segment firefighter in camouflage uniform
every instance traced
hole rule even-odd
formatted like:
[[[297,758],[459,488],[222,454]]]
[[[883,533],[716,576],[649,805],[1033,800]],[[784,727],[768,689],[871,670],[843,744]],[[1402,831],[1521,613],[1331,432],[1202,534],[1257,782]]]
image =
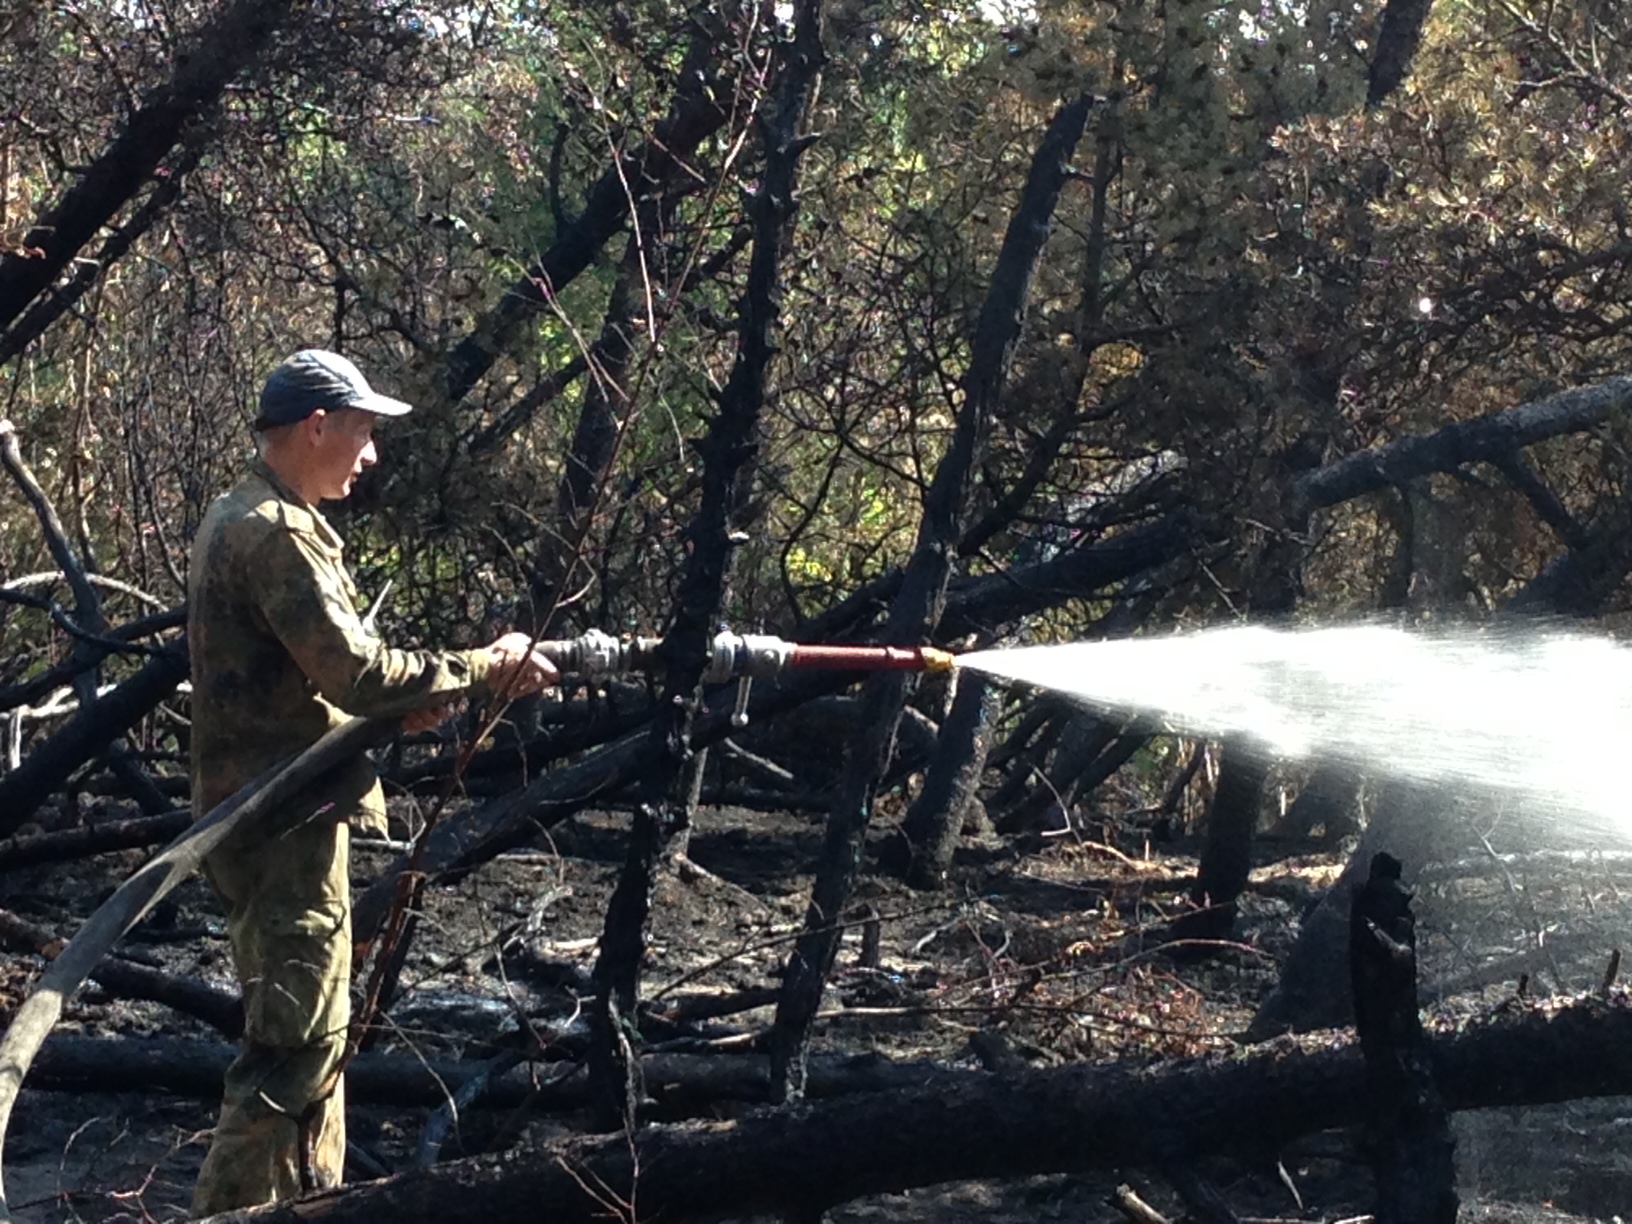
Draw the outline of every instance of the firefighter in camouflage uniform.
[[[454,698],[486,694],[495,680],[509,697],[550,686],[555,670],[522,633],[509,634],[485,648],[444,652],[392,649],[364,623],[339,539],[316,507],[319,501],[344,497],[361,471],[376,461],[372,430],[378,417],[402,415],[410,406],[374,392],[354,365],[333,353],[305,349],[277,367],[264,385],[256,427],[260,457],[247,477],[212,505],[197,534],[191,557],[188,631],[192,662],[192,796],[197,817],[351,716],[402,717],[411,731],[434,726]],[[352,826],[384,831],[386,808],[372,764],[361,754],[290,801],[303,821],[285,836],[233,841],[208,858],[205,872],[227,907],[229,937],[244,999],[245,1030],[240,1054],[227,1072],[220,1120],[196,1187],[193,1209],[200,1216],[279,1199],[340,1182],[345,1150],[343,1083],[337,1078],[350,1016],[349,834]]]

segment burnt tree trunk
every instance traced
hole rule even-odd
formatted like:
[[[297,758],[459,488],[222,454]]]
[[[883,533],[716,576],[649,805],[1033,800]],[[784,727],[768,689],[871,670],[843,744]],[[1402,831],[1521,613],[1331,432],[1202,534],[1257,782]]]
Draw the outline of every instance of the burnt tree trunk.
[[[1414,923],[1410,907],[1411,894],[1400,882],[1402,863],[1385,852],[1372,858],[1369,878],[1353,900],[1350,927],[1350,959],[1356,1027],[1365,1062],[1368,1110],[1362,1141],[1375,1172],[1378,1224],[1454,1224],[1459,1207],[1454,1185],[1454,1143],[1445,1106],[1436,1085],[1418,1007]]]
[[[939,745],[925,778],[923,788],[906,815],[902,830],[911,851],[905,879],[913,889],[931,889],[943,886],[970,807],[979,803],[978,788],[991,742],[991,725],[998,695],[978,673],[957,674],[957,690],[949,712],[942,725]]]
[[[1431,8],[1432,0],[1388,0],[1381,15],[1374,54],[1368,68],[1367,108],[1380,105],[1404,82],[1421,41],[1422,32]]]
[[[926,641],[941,621],[971,472],[1007,376],[1035,272],[1074,153],[1086,126],[1093,99],[1085,95],[1063,106],[1054,116],[1035,156],[1019,203],[1011,217],[973,339],[972,355],[953,437],[928,490],[915,548],[887,620],[886,635],[893,642]],[[781,1100],[801,1096],[810,1027],[839,947],[840,917],[847,907],[860,869],[875,788],[887,770],[907,692],[907,678],[901,673],[875,675],[866,684],[860,734],[847,754],[802,935],[788,961],[771,1039],[774,1091]]]
[[[599,335],[582,362],[589,376],[583,388],[576,425],[557,488],[555,527],[539,541],[539,556],[528,577],[530,609],[525,625],[536,638],[562,637],[565,614],[588,588],[587,546],[621,434],[621,420],[630,399],[627,381],[637,323],[632,310],[632,291],[662,240],[658,217],[667,211],[648,201],[629,239],[615,273]],[[512,703],[509,723],[523,739],[538,734],[542,696],[534,694]],[[470,450],[496,448],[498,438],[506,435],[502,426],[477,437]]]
[[[678,792],[680,799],[678,827],[671,838],[667,850],[669,858],[689,861],[690,840],[699,808],[703,802],[711,749],[705,745],[694,748],[679,781]],[[716,794],[722,793],[716,788]]]
[[[703,498],[688,530],[691,547],[665,643],[667,655],[663,694],[647,736],[650,798],[635,813],[629,855],[610,903],[594,975],[597,991],[592,1007],[591,1084],[599,1123],[632,1130],[644,1092],[630,1040],[655,872],[670,838],[684,823],[686,796],[677,794],[693,751],[691,734],[702,699],[702,678],[710,660],[710,643],[727,584],[733,533],[746,498],[758,452],[758,431],[778,314],[777,284],[791,219],[796,209],[797,161],[811,140],[799,134],[810,92],[824,59],[821,43],[822,0],[797,0],[793,38],[777,48],[783,63],[773,109],[764,121],[765,174],[753,204],[755,232],[733,368],[703,446]]]
[[[1349,1023],[1355,1011],[1346,954],[1352,899],[1361,887],[1374,855],[1385,849],[1415,869],[1420,865],[1443,857],[1442,829],[1446,822],[1445,797],[1432,788],[1396,781],[1383,785],[1359,846],[1349,860],[1341,877],[1302,919],[1297,940],[1287,958],[1280,979],[1261,1004],[1248,1032],[1257,1041],[1287,1032],[1300,1033]],[[1409,875],[1402,882],[1409,887]]]
[[[1121,166],[1123,132],[1119,101],[1100,108],[1095,137],[1096,151],[1091,183],[1092,198],[1082,272],[1076,343],[1077,361],[1065,371],[1054,394],[1049,423],[1035,443],[1019,476],[969,528],[959,542],[958,555],[963,558],[977,556],[997,534],[1007,529],[1047,480],[1063,448],[1077,434],[1087,419],[1102,419],[1103,410],[1087,415],[1080,406],[1092,356],[1104,340],[1105,264],[1111,240],[1107,224],[1110,197]]]
[[[646,928],[657,869],[675,822],[672,804],[660,799],[640,805],[634,816],[624,863],[608,906],[593,975],[595,994],[590,1006],[591,1038],[588,1061],[595,1126],[603,1130],[633,1130],[646,1092],[635,1047],[640,966],[645,953]]]
[[[1190,889],[1190,899],[1197,908],[1173,923],[1171,937],[1178,940],[1223,940],[1229,938],[1235,922],[1237,902],[1248,881],[1252,863],[1252,846],[1270,763],[1259,748],[1239,738],[1224,744],[1214,797],[1208,813],[1206,834],[1197,875]]]
[[[29,1089],[66,1094],[118,1092],[163,1093],[219,1102],[223,1073],[239,1050],[226,1042],[167,1037],[95,1037],[55,1032],[45,1041],[30,1070]],[[362,1052],[347,1066],[346,1095],[350,1101],[409,1106],[438,1106],[467,1089],[475,1077],[488,1079],[480,1107],[541,1113],[578,1113],[590,1102],[585,1068],[545,1062],[543,1075],[531,1064],[492,1077],[490,1061],[398,1053]],[[769,1077],[764,1056],[743,1054],[646,1053],[641,1059],[644,1077],[657,1106],[653,1113],[673,1120],[709,1115],[722,1103],[762,1103]],[[953,1086],[971,1079],[971,1072],[953,1070],[928,1060],[892,1062],[874,1055],[824,1055],[812,1058],[811,1098],[829,1098]]]
[[[635,289],[644,275],[656,275],[663,284],[660,255],[669,208],[666,201],[646,204],[635,232],[631,234],[615,275],[598,339],[591,349],[588,380],[584,388],[571,446],[564,460],[557,496],[557,528],[543,543],[543,554],[531,581],[534,608],[533,629],[541,637],[557,636],[561,612],[575,596],[584,576],[583,553],[617,449],[622,419],[629,399],[628,374],[638,325],[633,306]]]
[[[1271,761],[1258,746],[1241,737],[1224,744],[1217,786],[1208,817],[1205,842],[1190,898],[1197,908],[1179,919],[1170,930],[1175,940],[1227,940],[1233,931],[1239,897],[1247,883],[1251,868],[1254,839]],[[1303,590],[1303,573],[1312,508],[1301,491],[1300,478],[1319,465],[1324,443],[1319,434],[1306,431],[1275,454],[1273,464],[1282,494],[1273,511],[1280,521],[1267,531],[1250,579],[1248,603],[1255,616],[1274,622],[1291,615]],[[1337,395],[1336,378],[1316,365],[1306,364],[1295,371],[1311,403]]]

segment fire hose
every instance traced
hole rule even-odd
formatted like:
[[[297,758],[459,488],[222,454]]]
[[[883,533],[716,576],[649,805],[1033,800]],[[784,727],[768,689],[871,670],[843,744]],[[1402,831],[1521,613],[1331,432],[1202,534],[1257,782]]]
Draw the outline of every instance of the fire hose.
[[[904,647],[880,645],[814,645],[795,643],[770,635],[736,633],[722,629],[710,642],[710,662],[702,678],[706,682],[773,676],[788,669],[947,671],[955,664],[953,653],[933,647]],[[573,639],[539,641],[536,647],[563,671],[590,677],[655,670],[664,648],[662,639],[642,637],[620,639],[598,630],[591,630]]]
[[[707,684],[738,680],[738,690],[732,716],[732,725],[745,726],[752,680],[794,669],[945,672],[955,665],[953,653],[929,646],[849,645],[818,645],[795,643],[770,635],[737,633],[722,629],[710,642],[710,659],[701,679]],[[621,639],[594,629],[574,639],[540,641],[536,646],[561,672],[592,678],[656,670],[665,646],[661,639],[640,637]]]
[[[0,1043],[0,1151],[14,1104],[28,1068],[67,1000],[84,982],[113,945],[226,838],[256,827],[263,832],[289,814],[276,806],[344,759],[390,739],[400,720],[354,718],[327,733],[317,744],[253,782],[212,810],[122,885],[90,918],[60,951],[16,1012]],[[750,681],[792,669],[945,672],[955,665],[954,655],[938,648],[876,645],[805,645],[770,636],[721,631],[712,638],[704,682],[739,681],[733,723],[745,724]],[[540,641],[536,646],[562,673],[592,678],[654,670],[662,660],[663,642],[653,638],[620,639],[594,629],[573,639]],[[0,1181],[0,1224],[11,1219]]]

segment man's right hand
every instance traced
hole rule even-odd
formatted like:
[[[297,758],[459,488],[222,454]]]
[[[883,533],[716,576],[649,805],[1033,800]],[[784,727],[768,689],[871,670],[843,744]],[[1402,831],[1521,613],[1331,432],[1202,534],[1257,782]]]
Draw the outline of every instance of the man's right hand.
[[[496,693],[509,698],[519,697],[551,687],[559,681],[559,675],[552,661],[536,648],[536,644],[528,633],[513,632],[503,636],[485,648],[489,657],[491,686]]]

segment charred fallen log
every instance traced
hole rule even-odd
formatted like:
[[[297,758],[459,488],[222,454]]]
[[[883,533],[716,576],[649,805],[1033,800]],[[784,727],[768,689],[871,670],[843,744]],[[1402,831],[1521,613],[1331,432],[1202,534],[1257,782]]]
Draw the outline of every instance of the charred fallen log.
[[[206,1101],[220,1097],[223,1073],[238,1052],[234,1045],[176,1038],[96,1038],[56,1033],[45,1042],[34,1062],[28,1082],[31,1089],[66,1092],[159,1092]],[[470,1074],[459,1063],[364,1053],[348,1068],[347,1093],[353,1101],[402,1106],[434,1106],[446,1099],[437,1081],[456,1091]],[[508,1085],[494,1102],[514,1106],[520,1102],[519,1085]]]
[[[57,1092],[157,1092],[203,1100],[219,1099],[223,1073],[238,1051],[233,1045],[180,1038],[98,1038],[58,1033],[46,1040],[31,1069],[29,1088]],[[649,1109],[669,1117],[694,1115],[722,1102],[760,1102],[770,1085],[766,1059],[755,1055],[660,1053],[641,1056]],[[351,1102],[404,1107],[437,1107],[491,1069],[489,1062],[364,1051],[347,1068],[347,1097]],[[814,1057],[811,1064],[811,1096],[831,1098],[958,1083],[970,1075],[928,1062],[897,1063],[876,1055]],[[589,1101],[589,1083],[582,1065],[556,1061],[490,1078],[476,1107],[561,1112],[582,1109]]]
[[[122,998],[156,1001],[207,1023],[229,1037],[236,1038],[243,1031],[242,1001],[236,992],[216,987],[200,980],[171,973],[112,954],[95,967],[90,976],[109,993]],[[4,910],[0,910],[0,947],[53,959],[67,943],[49,930]]]
[[[1162,1166],[1213,1151],[1261,1157],[1301,1134],[1357,1123],[1365,1112],[1365,1066],[1354,1038],[1328,1032],[1236,1053],[1140,1068],[1071,1066],[1000,1076],[974,1073],[953,1082],[755,1112],[731,1122],[649,1127],[630,1135],[584,1138],[534,1151],[477,1157],[266,1208],[214,1217],[272,1224],[348,1224],[384,1218],[415,1224],[481,1212],[488,1224],[535,1220],[541,1203],[550,1203],[552,1224],[606,1219],[609,1203],[622,1204],[627,1218],[679,1221],[821,1209],[863,1195],[957,1180],[1080,1171],[1117,1166]],[[1518,1004],[1475,1022],[1448,1023],[1429,1039],[1435,1075],[1452,1109],[1532,1104],[1632,1092],[1632,1001],[1620,992],[1550,1005]]]
[[[15,837],[0,841],[0,872],[46,863],[76,859],[99,853],[162,844],[184,832],[193,822],[190,810],[183,809],[158,815],[103,822],[78,828]]]

